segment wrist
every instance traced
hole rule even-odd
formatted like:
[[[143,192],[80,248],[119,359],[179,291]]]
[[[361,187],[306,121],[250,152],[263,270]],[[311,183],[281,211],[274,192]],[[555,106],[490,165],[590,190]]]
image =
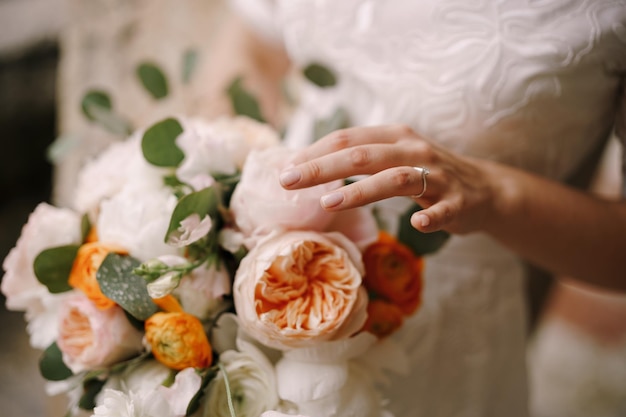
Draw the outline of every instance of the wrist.
[[[515,169],[506,166],[495,162],[489,162],[485,164],[487,172],[489,186],[490,190],[491,200],[488,204],[488,215],[483,226],[484,231],[489,234],[497,236],[502,233],[511,219],[519,219],[524,218],[525,196],[524,188]]]

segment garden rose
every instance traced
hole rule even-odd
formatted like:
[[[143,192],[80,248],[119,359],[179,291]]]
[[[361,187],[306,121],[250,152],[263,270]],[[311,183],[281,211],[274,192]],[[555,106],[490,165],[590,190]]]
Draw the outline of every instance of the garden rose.
[[[255,235],[264,235],[281,228],[289,230],[296,229],[320,231],[324,231],[336,214],[324,210],[319,203],[320,197],[325,193],[337,188],[343,184],[340,180],[300,190],[286,190],[281,187],[278,178],[281,170],[287,162],[288,158],[292,155],[292,151],[282,147],[274,147],[261,151],[254,151],[250,153],[243,169],[241,179],[233,194],[230,205],[237,225],[247,237]]]
[[[195,316],[182,312],[161,312],[153,315],[145,321],[145,336],[147,343],[151,346],[152,352],[156,359],[165,365],[173,369],[180,370],[191,367],[196,368],[206,368],[212,363],[212,354],[210,345],[201,323]]]
[[[80,290],[100,309],[106,309],[115,305],[116,303],[104,295],[101,290],[96,277],[98,269],[107,255],[110,253],[128,254],[124,249],[115,245],[100,243],[102,242],[90,242],[82,245],[78,250],[68,281],[69,285]]]
[[[228,379],[234,404],[235,414],[239,417],[257,417],[263,412],[274,408],[279,404],[273,367],[266,357],[254,346],[250,343],[239,341],[238,345],[241,347],[241,351],[230,350],[223,352],[220,356],[220,363],[224,366]],[[227,417],[231,416],[228,406],[227,394],[224,383],[224,376],[222,372],[211,382],[208,388],[207,400],[205,406],[204,416]]]
[[[313,232],[294,231],[274,236],[260,242],[242,261],[236,275],[233,290],[236,309],[242,327],[253,337],[268,346],[280,349],[306,346],[314,342],[347,337],[361,328],[365,320],[366,295],[361,286],[362,265],[359,251],[353,243],[339,233],[320,234]]]
[[[405,315],[411,314],[417,310],[421,301],[423,261],[421,257],[415,256],[411,250],[399,242],[393,236],[381,231],[378,242],[371,245],[364,251],[363,258],[366,271],[364,283],[368,290],[398,306]]]
[[[63,355],[63,361],[74,373],[105,367],[138,354],[143,349],[142,342],[142,334],[130,324],[123,310],[117,306],[104,310],[99,309],[83,294],[77,293],[63,304],[60,314],[59,336],[56,342]]]
[[[39,282],[34,272],[33,265],[35,259],[44,249],[71,244],[81,244],[81,216],[69,209],[57,208],[45,203],[40,203],[30,215],[15,246],[4,260],[3,267],[5,273],[1,282],[1,289],[6,298],[6,309],[26,312],[31,346],[38,348],[46,348],[55,340],[57,333],[57,319],[58,307],[68,294],[50,294],[45,286]]]

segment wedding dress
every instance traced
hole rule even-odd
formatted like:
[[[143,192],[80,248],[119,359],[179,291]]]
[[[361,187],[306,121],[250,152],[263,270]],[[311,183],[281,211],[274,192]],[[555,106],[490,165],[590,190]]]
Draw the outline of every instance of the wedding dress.
[[[238,0],[232,2],[264,36],[284,44],[293,62],[302,69],[314,61],[332,70],[338,81],[335,86],[323,89],[308,83],[300,90],[300,103],[288,128],[287,141],[296,147],[310,143],[314,122],[331,116],[339,107],[346,110],[352,125],[408,124],[418,133],[457,152],[506,163],[558,181],[566,181],[602,146],[616,125],[623,138],[626,112],[626,0]],[[528,412],[525,363],[526,331],[524,268],[519,258],[485,235],[453,236],[440,251],[426,259],[424,304],[394,337],[408,349],[411,365],[410,375],[395,377],[385,393],[395,417],[440,416],[526,416]]]

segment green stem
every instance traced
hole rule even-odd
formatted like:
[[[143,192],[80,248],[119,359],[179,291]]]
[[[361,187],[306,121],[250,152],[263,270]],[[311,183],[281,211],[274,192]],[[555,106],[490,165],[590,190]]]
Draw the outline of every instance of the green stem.
[[[228,404],[231,417],[236,417],[236,412],[235,414],[234,406],[232,400],[232,395],[229,382],[227,373],[222,363],[219,363],[219,367],[223,374],[225,387],[227,395]]]

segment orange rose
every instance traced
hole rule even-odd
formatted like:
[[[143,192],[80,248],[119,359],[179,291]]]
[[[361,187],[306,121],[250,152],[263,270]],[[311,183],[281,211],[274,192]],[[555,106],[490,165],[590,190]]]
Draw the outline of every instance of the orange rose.
[[[422,282],[423,261],[421,257],[415,256],[411,250],[387,233],[381,232],[378,241],[367,248],[363,255],[366,273],[364,279],[364,285],[368,290],[398,306],[403,313],[407,315],[416,311],[421,302]]]
[[[99,309],[106,309],[115,305],[115,302],[106,297],[101,291],[96,278],[97,271],[106,256],[111,252],[126,255],[127,251],[117,246],[98,242],[91,242],[82,245],[79,249],[73,264],[68,283],[74,288],[80,289]]]
[[[363,329],[375,335],[380,338],[388,336],[401,326],[404,318],[403,313],[398,306],[389,302],[379,299],[369,300],[367,309],[368,317]]]
[[[157,360],[172,369],[179,370],[191,367],[196,368],[205,368],[211,365],[212,359],[211,347],[200,320],[194,316],[183,312],[162,312],[152,315],[145,323],[145,336],[147,341],[151,346],[153,354]]]

